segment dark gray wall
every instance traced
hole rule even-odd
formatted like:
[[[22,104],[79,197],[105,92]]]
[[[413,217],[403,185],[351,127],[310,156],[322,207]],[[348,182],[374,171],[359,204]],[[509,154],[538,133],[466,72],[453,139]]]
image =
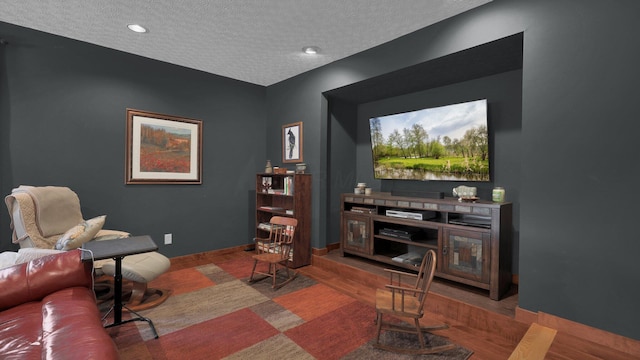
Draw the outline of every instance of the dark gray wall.
[[[1,155],[1,193],[8,194],[12,188],[22,184],[68,186],[78,193],[85,218],[107,214],[106,228],[126,230],[134,234],[149,234],[156,240],[163,255],[176,256],[247,244],[253,236],[254,218],[253,213],[255,173],[264,168],[265,130],[265,88],[225,78],[6,24],[0,23],[0,36],[10,43],[0,49]],[[126,108],[131,108],[203,120],[203,185],[124,185]],[[11,249],[7,210],[2,212],[0,228],[2,249]],[[173,245],[163,245],[163,233],[173,233]]]
[[[328,124],[330,131],[327,147],[329,151],[329,162],[328,166],[332,175],[327,190],[328,209],[326,219],[326,231],[324,239],[327,239],[327,245],[333,243],[339,243],[340,237],[340,194],[352,191],[359,179],[357,166],[359,162],[358,158],[358,122],[353,120],[358,117],[358,105],[338,99],[332,99],[329,103],[329,116]]]
[[[640,299],[640,290],[635,286],[640,277],[635,265],[640,246],[633,216],[637,195],[620,190],[633,188],[640,171],[635,165],[635,138],[640,126],[633,120],[639,91],[635,80],[640,79],[640,49],[635,45],[640,28],[636,16],[640,11],[640,3],[632,0],[609,1],[496,0],[491,3],[383,45],[267,88],[268,123],[274,133],[267,138],[267,154],[279,154],[279,126],[292,121],[304,121],[305,138],[314,137],[311,143],[305,140],[304,157],[314,175],[314,185],[318,185],[313,194],[314,224],[312,246],[318,248],[337,241],[327,226],[337,214],[334,203],[337,189],[353,187],[341,184],[350,165],[340,161],[341,167],[334,169],[330,160],[341,155],[335,152],[357,146],[357,136],[349,136],[331,128],[346,120],[330,116],[326,101],[320,94],[523,32],[521,107],[521,126],[508,135],[509,149],[497,149],[511,164],[519,158],[519,169],[495,169],[499,173],[511,170],[514,188],[507,187],[507,197],[518,197],[520,218],[519,254],[520,306],[531,311],[541,311],[640,340],[640,313],[633,310]],[[338,133],[340,141],[355,142],[338,146],[331,136]],[[359,158],[352,166],[363,168]]]
[[[637,16],[640,12],[640,1],[618,1],[558,2],[546,1],[526,9],[530,20],[525,34],[523,88],[522,181],[521,198],[520,305],[526,309],[539,310],[634,338],[640,340],[640,313],[636,309],[640,295],[637,255],[640,251],[638,239],[637,213],[638,194],[628,194],[623,190],[635,187],[640,171],[636,164],[640,124],[637,120],[637,100],[640,94],[637,82],[640,77],[640,47],[635,46],[640,29]]]

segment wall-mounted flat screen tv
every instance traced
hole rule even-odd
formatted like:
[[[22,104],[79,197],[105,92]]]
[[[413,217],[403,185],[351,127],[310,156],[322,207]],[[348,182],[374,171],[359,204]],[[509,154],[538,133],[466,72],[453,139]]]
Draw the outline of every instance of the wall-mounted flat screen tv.
[[[490,163],[487,106],[487,99],[478,100],[370,118],[369,122],[374,173],[375,179],[426,180],[455,181],[490,181]]]

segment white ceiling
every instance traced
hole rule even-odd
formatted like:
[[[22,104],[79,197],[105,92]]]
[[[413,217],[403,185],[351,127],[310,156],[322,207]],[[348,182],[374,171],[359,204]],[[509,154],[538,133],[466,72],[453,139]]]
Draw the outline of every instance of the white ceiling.
[[[134,54],[247,82],[267,86],[389,41],[489,2],[491,0],[0,0],[0,21],[22,26]],[[149,28],[148,34],[138,34],[127,29],[127,24],[137,23]],[[319,46],[322,52],[315,57],[301,53],[302,46]]]

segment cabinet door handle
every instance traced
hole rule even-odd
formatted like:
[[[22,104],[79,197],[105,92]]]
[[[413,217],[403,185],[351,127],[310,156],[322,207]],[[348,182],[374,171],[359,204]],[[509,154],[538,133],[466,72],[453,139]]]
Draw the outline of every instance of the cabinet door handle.
[[[443,255],[447,255],[448,251],[448,247],[443,247]]]

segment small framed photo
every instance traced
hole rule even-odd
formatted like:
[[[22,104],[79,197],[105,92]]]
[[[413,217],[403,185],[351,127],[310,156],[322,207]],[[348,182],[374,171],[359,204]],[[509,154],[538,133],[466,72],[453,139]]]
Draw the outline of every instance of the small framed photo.
[[[301,121],[293,124],[284,125],[282,135],[282,163],[295,163],[303,161],[303,125]]]
[[[131,109],[127,109],[126,150],[126,184],[202,184],[202,121],[180,117]]]

